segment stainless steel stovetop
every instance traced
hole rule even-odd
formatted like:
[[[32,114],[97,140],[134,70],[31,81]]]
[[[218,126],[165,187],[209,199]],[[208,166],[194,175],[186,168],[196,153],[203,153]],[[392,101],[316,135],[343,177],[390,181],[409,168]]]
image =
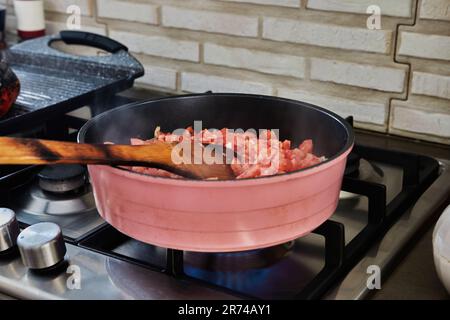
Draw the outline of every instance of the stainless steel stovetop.
[[[377,197],[373,197],[370,190],[361,192],[365,195],[342,191],[338,208],[332,219],[316,232],[287,244],[262,250],[230,254],[216,254],[181,252],[156,247],[131,239],[104,223],[93,208],[89,185],[78,194],[64,199],[57,195],[53,201],[43,200],[38,179],[33,178],[10,194],[0,204],[14,209],[22,227],[41,221],[53,221],[61,226],[65,237],[67,250],[65,268],[45,272],[36,272],[26,268],[17,253],[0,256],[0,294],[21,299],[215,299],[258,298],[267,299],[290,298],[361,299],[368,297],[372,290],[366,284],[374,269],[379,268],[382,280],[395,265],[394,260],[447,199],[450,192],[450,161],[442,158],[439,162],[439,174],[413,204],[403,209],[399,219],[394,219],[388,228],[377,230],[375,238],[368,232],[361,235],[367,226],[376,226],[377,210],[385,210]],[[379,192],[378,185],[385,185],[387,209],[395,205],[399,195],[408,187],[403,168],[377,159],[368,161],[363,158],[360,165],[359,180],[370,181],[370,186]],[[371,237],[370,246],[361,249],[364,254],[352,256],[352,252],[359,252],[358,238]],[[61,214],[60,206],[63,201],[80,206],[79,214],[64,209]],[[355,186],[350,178],[344,181],[344,190],[353,190]],[[342,244],[330,243],[341,236]],[[371,145],[370,139],[364,139],[364,146]],[[308,294],[298,294],[304,287]],[[334,281],[328,282],[327,277]]]

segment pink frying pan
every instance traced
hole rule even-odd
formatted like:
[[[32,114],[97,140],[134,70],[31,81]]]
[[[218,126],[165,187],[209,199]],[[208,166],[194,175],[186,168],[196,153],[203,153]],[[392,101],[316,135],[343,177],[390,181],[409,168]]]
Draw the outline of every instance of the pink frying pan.
[[[204,128],[250,128],[279,129],[281,139],[288,139],[297,144],[306,139],[312,139],[315,144],[314,154],[327,157],[326,161],[312,167],[290,173],[273,176],[238,180],[208,181],[154,177],[111,166],[95,165],[88,166],[98,211],[105,220],[120,231],[138,240],[158,246],[191,251],[214,252],[232,252],[267,247],[286,242],[310,233],[332,215],[337,205],[347,157],[353,147],[354,139],[351,127],[345,120],[327,110],[302,102],[273,97],[241,94],[200,94],[165,98],[128,105],[106,112],[90,120],[80,131],[79,142],[98,143],[109,141],[126,145],[132,137],[151,139],[157,125],[167,132],[190,126],[197,120],[202,120]]]

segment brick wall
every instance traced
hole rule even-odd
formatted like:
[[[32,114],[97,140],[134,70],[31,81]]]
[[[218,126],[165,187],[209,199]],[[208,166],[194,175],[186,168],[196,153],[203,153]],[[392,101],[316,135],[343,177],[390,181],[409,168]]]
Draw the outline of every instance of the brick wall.
[[[392,100],[391,107],[391,115],[389,123],[389,131],[395,134],[405,135],[410,137],[430,140],[449,144],[450,130],[450,0],[423,0],[418,3],[417,23],[413,26],[399,26],[397,61],[410,65],[408,95],[406,100]]]
[[[212,91],[245,92],[267,94],[303,100],[326,107],[344,116],[354,114],[357,127],[442,143],[450,144],[450,0],[133,0],[46,0],[47,29],[50,34],[66,27],[66,7],[71,4],[79,4],[82,14],[82,29],[107,35],[125,44],[146,67],[146,75],[138,81],[137,85],[176,93]],[[369,30],[366,26],[367,17],[366,10],[369,5],[379,5],[382,15],[382,30]],[[11,9],[7,22],[9,30],[14,30],[15,19]]]

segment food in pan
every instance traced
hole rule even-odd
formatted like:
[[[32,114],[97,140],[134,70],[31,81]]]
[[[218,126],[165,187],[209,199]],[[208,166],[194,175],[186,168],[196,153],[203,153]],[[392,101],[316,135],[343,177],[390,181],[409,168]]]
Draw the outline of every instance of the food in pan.
[[[251,178],[267,176],[286,173],[306,168],[317,164],[325,160],[325,157],[319,157],[313,153],[313,141],[309,139],[305,140],[297,147],[291,148],[292,144],[290,140],[279,141],[273,131],[265,130],[260,130],[259,136],[252,132],[246,131],[235,132],[224,128],[220,130],[213,130],[205,129],[199,132],[197,136],[203,145],[219,145],[235,152],[231,160],[231,167],[235,175],[236,179]],[[177,143],[182,141],[186,138],[194,140],[195,136],[193,128],[189,127],[181,134],[161,132],[159,126],[155,131],[155,138],[147,140],[135,138],[131,138],[131,145],[137,145],[150,144],[157,140],[166,142]],[[131,167],[133,171],[150,175],[174,178],[183,178],[180,176],[161,169],[141,167]]]

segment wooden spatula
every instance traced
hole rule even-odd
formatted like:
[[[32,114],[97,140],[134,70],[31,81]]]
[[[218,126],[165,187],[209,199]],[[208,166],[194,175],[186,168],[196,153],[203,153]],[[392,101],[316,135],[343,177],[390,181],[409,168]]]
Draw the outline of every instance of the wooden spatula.
[[[0,137],[0,164],[94,164],[111,165],[134,166],[145,166],[159,168],[178,174],[184,177],[199,179],[218,179],[223,180],[236,178],[228,164],[175,164],[172,160],[172,154],[175,144],[158,141],[152,144],[135,146],[131,145],[96,144],[83,144],[68,142],[34,139],[6,137]]]

